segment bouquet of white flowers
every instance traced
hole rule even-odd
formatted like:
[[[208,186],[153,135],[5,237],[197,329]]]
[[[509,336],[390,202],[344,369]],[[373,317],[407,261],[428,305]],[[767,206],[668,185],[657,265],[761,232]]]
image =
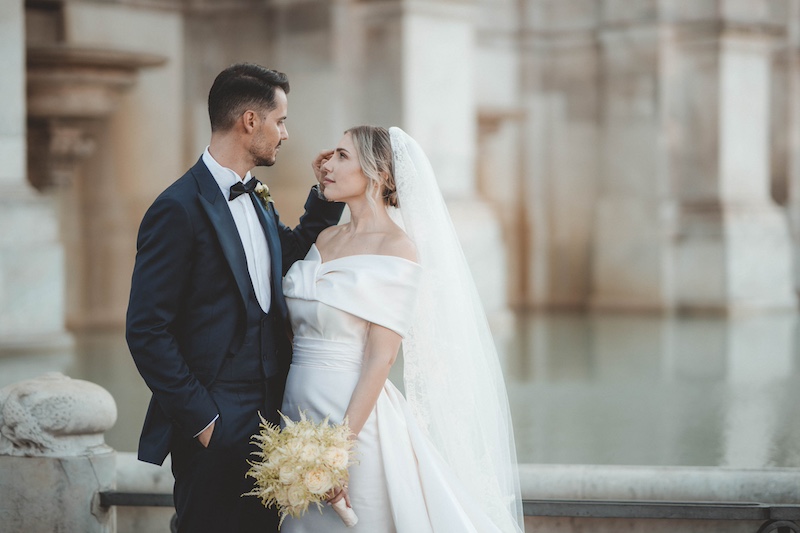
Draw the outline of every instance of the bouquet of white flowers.
[[[244,495],[258,496],[266,507],[276,506],[280,515],[280,525],[286,516],[299,517],[305,513],[311,503],[316,503],[320,510],[329,490],[344,488],[349,478],[348,467],[353,464],[352,449],[355,443],[349,438],[350,430],[346,421],[342,424],[331,424],[327,417],[319,424],[307,418],[304,412],[300,412],[300,421],[293,421],[279,412],[285,423],[285,428],[270,423],[261,416],[260,433],[253,436],[252,444],[258,445],[260,451],[253,452],[260,460],[248,461],[251,467],[246,475],[255,479],[254,489]],[[333,507],[346,525],[351,526],[358,522],[356,515],[341,498]]]

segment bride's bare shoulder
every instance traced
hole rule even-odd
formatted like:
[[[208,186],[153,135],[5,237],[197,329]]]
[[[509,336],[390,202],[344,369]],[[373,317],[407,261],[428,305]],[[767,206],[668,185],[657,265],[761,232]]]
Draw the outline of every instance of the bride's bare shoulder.
[[[383,242],[381,248],[381,254],[386,255],[396,256],[410,261],[417,262],[417,250],[412,240],[407,235],[407,234],[398,228],[398,230],[391,232]]]
[[[333,239],[341,230],[341,225],[335,225],[326,228],[321,232],[319,233],[315,242],[317,248],[323,247]]]

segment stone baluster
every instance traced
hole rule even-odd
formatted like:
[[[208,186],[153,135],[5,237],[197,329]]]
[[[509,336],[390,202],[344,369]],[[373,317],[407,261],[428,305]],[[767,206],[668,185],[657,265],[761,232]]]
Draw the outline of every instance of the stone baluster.
[[[116,420],[117,412],[114,400],[106,390],[94,383],[71,379],[61,374],[54,373],[16,383],[0,389],[0,513],[3,531],[7,533],[24,533],[58,531],[95,533],[115,531],[115,510],[100,507],[97,492],[114,489],[116,480],[116,452],[104,444],[104,432],[112,427]]]

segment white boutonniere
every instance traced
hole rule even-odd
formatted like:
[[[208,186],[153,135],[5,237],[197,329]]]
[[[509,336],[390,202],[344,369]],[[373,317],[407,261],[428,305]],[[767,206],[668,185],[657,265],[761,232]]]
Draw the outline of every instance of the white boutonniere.
[[[263,203],[266,208],[270,202],[273,202],[268,186],[260,182],[258,182],[255,187],[254,192],[261,198]]]

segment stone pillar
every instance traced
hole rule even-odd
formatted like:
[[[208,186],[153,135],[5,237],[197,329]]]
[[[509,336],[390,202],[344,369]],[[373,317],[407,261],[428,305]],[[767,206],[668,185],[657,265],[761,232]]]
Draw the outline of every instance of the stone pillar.
[[[786,48],[784,53],[785,83],[780,89],[784,89],[785,105],[782,109],[781,122],[783,129],[781,135],[785,140],[785,152],[781,153],[785,163],[785,196],[790,223],[790,230],[793,237],[794,283],[795,291],[800,295],[800,0],[789,0],[788,29]]]
[[[476,21],[475,82],[476,104],[478,108],[478,127],[475,151],[477,189],[480,195],[488,201],[500,222],[508,260],[507,281],[507,298],[512,307],[520,308],[526,305],[527,284],[528,244],[526,205],[531,198],[521,174],[521,135],[526,115],[520,104],[519,4],[514,0],[481,1]]]
[[[539,0],[525,3],[527,7],[522,11],[521,74],[522,105],[527,114],[522,148],[523,184],[526,229],[529,240],[526,265],[527,289],[524,302],[530,307],[580,308],[586,305],[590,292],[594,212],[600,184],[600,74],[597,36],[597,3],[580,0]]]
[[[124,323],[137,230],[142,215],[157,194],[186,170],[182,160],[183,99],[181,94],[182,58],[180,15],[169,11],[93,2],[64,2],[54,11],[53,4],[29,3],[26,12],[30,29],[27,52],[27,102],[30,181],[59,205],[60,236],[66,250],[64,266],[68,280],[65,317],[69,328],[114,327]],[[56,28],[48,40],[44,28]],[[141,38],[148,31],[151,38]]]
[[[722,3],[716,19],[709,23],[672,27],[668,44],[672,63],[667,74],[680,81],[680,87],[669,78],[664,79],[666,115],[664,124],[670,184],[675,202],[673,276],[671,280],[674,305],[680,309],[708,309],[732,312],[748,309],[793,309],[797,306],[792,279],[791,241],[785,212],[773,200],[770,189],[770,68],[775,37],[781,34],[781,27],[765,18],[759,3]]]
[[[272,188],[282,220],[293,226],[303,213],[303,206],[309,191],[315,180],[310,164],[321,150],[335,146],[346,128],[363,123],[363,117],[355,116],[351,113],[355,80],[344,70],[354,31],[349,0],[316,0],[309,2],[275,2],[266,17],[265,23],[269,29],[268,59],[260,61],[270,67],[287,73],[291,86],[289,97],[288,141],[283,144],[276,166],[257,171]]]
[[[424,2],[409,0],[362,1],[353,6],[352,18],[358,31],[351,37],[356,43],[345,66],[357,76],[358,82],[351,82],[350,88],[358,95],[359,108],[353,113],[361,118],[363,123],[402,127],[424,148],[436,172],[440,187],[446,196],[464,198],[471,196],[475,190],[474,152],[477,121],[473,77],[474,53],[473,0],[435,0]]]
[[[718,3],[641,2],[632,11],[626,3],[605,3],[602,37],[604,63],[603,170],[595,237],[593,305],[606,308],[701,309],[729,312],[746,309],[792,309],[797,305],[792,285],[791,246],[785,214],[770,195],[770,68],[774,39],[782,30],[765,12],[765,3],[722,2]]]
[[[0,72],[0,187],[0,356],[11,353],[40,353],[50,351],[67,351],[71,341],[64,327],[64,253],[59,238],[55,207],[50,200],[39,195],[26,181],[26,146],[25,49],[23,0],[9,0],[0,4]]]
[[[359,2],[354,5],[352,15],[357,22],[352,53],[346,60],[350,72],[356,73],[352,85],[358,107],[355,114],[365,123],[401,127],[421,145],[430,159],[490,320],[499,327],[509,318],[505,286],[507,274],[503,237],[498,220],[486,201],[478,196],[475,166],[478,118],[474,79],[475,49],[475,0],[436,0],[430,1],[392,0]]]
[[[116,475],[115,452],[104,444],[103,433],[113,425],[116,419],[116,406],[110,394],[98,385],[84,381],[71,379],[59,374],[51,374],[10,385],[0,390],[0,511],[4,533],[40,533],[58,531],[71,531],[87,533],[110,533],[116,530],[114,509],[100,508],[97,492],[114,489]]]
[[[632,10],[630,3],[612,2],[604,3],[600,30],[601,78],[598,88],[601,95],[601,135],[598,177],[600,184],[597,200],[594,226],[591,305],[596,308],[627,309],[662,309],[671,307],[669,288],[669,236],[666,231],[669,214],[665,166],[662,147],[661,84],[663,80],[661,72],[660,34],[657,22],[657,11],[649,8],[653,2],[638,1]],[[687,78],[679,78],[679,83],[687,83]]]

